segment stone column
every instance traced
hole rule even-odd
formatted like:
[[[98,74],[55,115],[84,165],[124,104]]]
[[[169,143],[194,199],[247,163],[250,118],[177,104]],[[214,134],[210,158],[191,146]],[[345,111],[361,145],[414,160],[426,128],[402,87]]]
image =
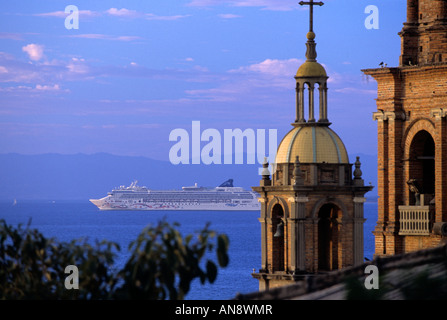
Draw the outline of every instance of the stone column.
[[[315,122],[314,102],[314,85],[313,83],[309,85],[309,117],[308,122]]]
[[[302,196],[292,197],[288,199],[291,204],[291,212],[290,217],[287,221],[290,223],[291,237],[291,241],[290,246],[291,254],[290,265],[291,271],[305,271],[305,230],[306,208],[305,210],[306,203],[310,200],[306,197]]]
[[[363,197],[355,197],[353,200],[354,204],[353,235],[353,266],[362,265],[364,258],[364,235],[363,228],[365,220],[364,217],[364,204],[367,200]]]
[[[324,115],[323,120],[327,122],[328,120],[328,89],[326,83],[324,85],[323,105],[323,113]]]
[[[389,193],[388,184],[388,164],[387,160],[388,156],[388,123],[385,119],[383,111],[379,111],[373,114],[373,119],[377,121],[378,129],[378,197],[379,195],[378,204],[378,218],[374,233],[375,237],[375,255],[382,255],[387,253],[385,239],[383,232],[385,231],[385,221],[388,220],[388,197]]]
[[[265,198],[259,198],[258,200],[261,204],[261,217],[258,219],[261,224],[261,272],[266,272],[268,267],[267,246],[267,230],[268,226],[267,219],[267,199]]]
[[[388,206],[389,218],[389,222],[398,223],[399,219],[399,215],[398,206],[403,204],[403,199],[402,195],[404,191],[402,182],[403,176],[401,168],[403,167],[401,161],[403,158],[402,139],[403,133],[403,127],[402,123],[405,119],[405,113],[397,111],[384,112],[385,117],[388,122],[388,163],[389,161],[388,170],[389,200]]]
[[[319,88],[319,122],[323,122],[325,120],[324,113],[324,89],[323,85],[320,85]]]
[[[299,107],[299,116],[300,114],[299,122],[305,122],[304,115],[304,92],[305,88],[304,83],[301,83],[299,89],[299,104],[298,109]]]
[[[435,170],[436,174],[435,181],[435,210],[436,212],[435,221],[440,222],[447,221],[447,199],[445,195],[447,191],[447,119],[447,110],[443,109],[433,109],[431,112],[431,117],[435,119],[436,134],[434,138],[435,146]]]
[[[300,83],[297,82],[296,87],[296,118],[295,122],[297,123],[298,122],[302,119],[300,107],[300,95],[301,91],[300,87]]]

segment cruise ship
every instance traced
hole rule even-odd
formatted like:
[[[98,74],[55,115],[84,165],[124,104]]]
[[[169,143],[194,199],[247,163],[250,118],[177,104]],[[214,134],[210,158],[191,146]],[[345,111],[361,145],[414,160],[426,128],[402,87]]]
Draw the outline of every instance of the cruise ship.
[[[91,199],[89,200],[101,210],[189,210],[196,211],[200,210],[241,211],[253,211],[260,210],[260,204],[258,201],[258,194],[254,192],[245,190],[242,187],[233,187],[233,179],[229,179],[217,187],[213,188],[201,187],[195,185],[176,190],[152,190],[146,187],[137,185],[138,181],[133,181],[129,187],[122,186],[114,189],[106,196],[100,199]]]

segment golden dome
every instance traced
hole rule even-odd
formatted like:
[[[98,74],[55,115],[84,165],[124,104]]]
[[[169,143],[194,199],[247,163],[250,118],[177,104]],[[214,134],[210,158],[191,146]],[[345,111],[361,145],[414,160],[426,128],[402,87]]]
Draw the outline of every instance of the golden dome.
[[[277,164],[284,163],[294,163],[297,155],[301,163],[314,163],[349,164],[349,160],[347,151],[342,141],[336,133],[327,126],[303,126],[301,127],[296,127],[287,134],[281,142],[277,152],[276,161]]]
[[[305,63],[301,65],[297,72],[296,77],[327,77],[327,74],[325,69],[322,65],[315,61],[306,61]]]

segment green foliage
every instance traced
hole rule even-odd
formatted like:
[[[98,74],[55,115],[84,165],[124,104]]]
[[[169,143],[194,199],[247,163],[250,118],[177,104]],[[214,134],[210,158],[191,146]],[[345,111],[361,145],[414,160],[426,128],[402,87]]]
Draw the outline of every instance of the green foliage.
[[[108,298],[112,288],[116,285],[116,280],[110,271],[114,256],[113,248],[119,248],[116,244],[107,242],[96,242],[94,247],[81,240],[75,240],[69,243],[60,243],[53,239],[47,239],[37,230],[28,228],[24,229],[19,225],[17,229],[7,225],[4,220],[0,220],[0,299],[101,299]],[[83,275],[80,279],[80,290],[66,290],[64,285],[66,276],[65,269],[69,265],[74,265],[78,267],[79,273]]]
[[[115,256],[120,249],[116,243],[106,241],[96,242],[93,247],[84,240],[75,240],[69,243],[59,242],[55,238],[47,239],[38,230],[26,228],[24,230],[20,224],[17,229],[7,225],[4,220],[0,220],[0,299],[167,299],[183,299],[190,289],[190,283],[198,277],[203,285],[208,280],[211,284],[217,279],[218,267],[209,257],[209,253],[216,249],[218,265],[225,268],[229,261],[227,252],[229,243],[226,235],[219,235],[205,227],[196,237],[189,235],[183,238],[176,228],[178,225],[171,226],[165,221],[161,221],[155,226],[147,226],[129,247],[132,255],[122,270],[115,272],[113,265]],[[75,265],[79,271],[79,289],[69,291],[64,287],[67,276],[64,269],[69,265]],[[216,244],[211,243],[212,238],[216,238]],[[200,263],[205,258],[205,265]]]

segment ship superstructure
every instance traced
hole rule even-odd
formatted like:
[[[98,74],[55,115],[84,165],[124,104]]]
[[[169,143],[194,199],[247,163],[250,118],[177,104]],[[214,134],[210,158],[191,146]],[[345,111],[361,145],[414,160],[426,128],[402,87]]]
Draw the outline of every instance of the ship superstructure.
[[[187,186],[177,190],[153,190],[143,186],[138,186],[136,181],[132,182],[129,187],[121,186],[112,190],[106,197],[99,199],[91,199],[89,200],[101,210],[191,210],[195,211],[200,210],[222,210],[251,211],[260,210],[260,205],[258,201],[258,194],[254,192],[245,190],[242,187],[233,187],[233,179],[229,179],[217,187],[213,188],[203,187],[199,187],[197,183],[193,186]]]

